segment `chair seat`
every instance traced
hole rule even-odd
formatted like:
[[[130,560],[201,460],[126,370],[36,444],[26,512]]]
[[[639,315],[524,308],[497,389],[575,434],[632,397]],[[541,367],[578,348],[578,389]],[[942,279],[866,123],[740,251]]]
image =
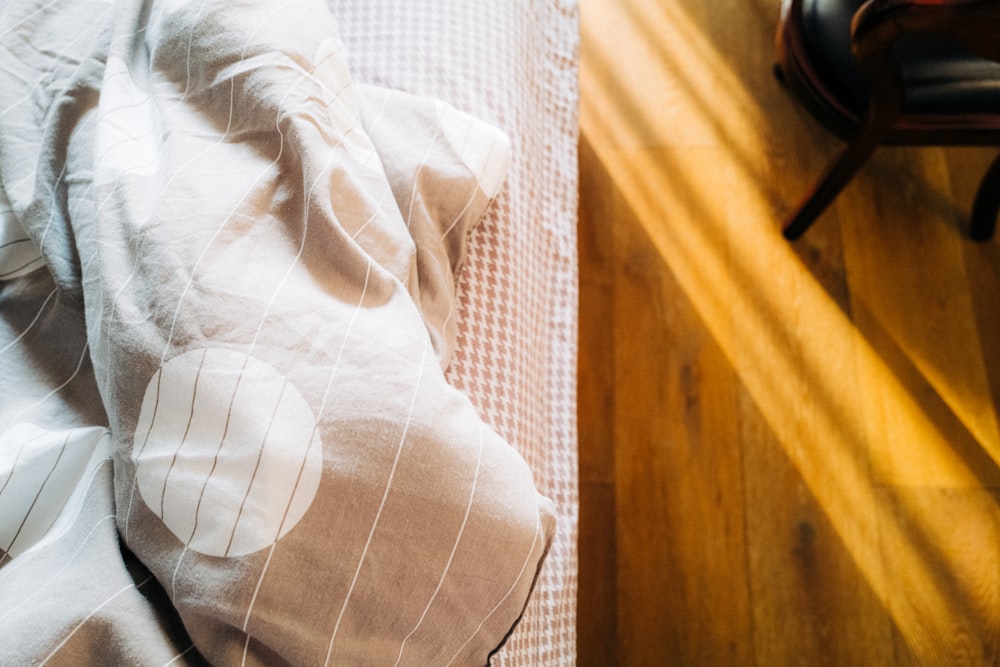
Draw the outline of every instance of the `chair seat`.
[[[905,115],[939,115],[1000,114],[1000,63],[969,54],[956,45],[941,39],[909,35],[901,38],[893,50],[901,67],[907,93],[904,108]],[[833,118],[819,118],[840,135],[854,128],[867,103],[868,95],[867,86],[851,51],[850,34],[852,17],[865,0],[802,0],[802,40],[812,68],[828,81],[816,83],[830,108],[819,113],[831,113]]]
[[[786,219],[782,233],[789,241],[798,238],[837,196],[880,145],[1000,145],[1000,0],[784,0],[776,38],[778,58],[775,71],[795,96],[822,123],[846,141],[813,188]],[[991,239],[1000,210],[1000,155],[989,165],[978,187],[969,218],[968,236],[980,242]],[[867,80],[885,87],[869,97]],[[857,61],[852,50],[852,42],[858,46]]]

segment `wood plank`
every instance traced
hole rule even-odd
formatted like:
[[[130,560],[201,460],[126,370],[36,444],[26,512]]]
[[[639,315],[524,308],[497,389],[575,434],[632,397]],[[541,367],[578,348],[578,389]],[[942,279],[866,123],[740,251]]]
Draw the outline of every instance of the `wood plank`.
[[[1000,346],[996,343],[1000,335],[1000,234],[996,234],[990,242],[963,244],[963,251],[979,336],[977,345],[981,348],[994,405],[1000,405]],[[955,204],[963,221],[967,220],[979,181],[997,152],[993,149],[973,148],[958,149],[954,148],[946,152],[950,186]]]
[[[580,191],[579,250],[581,302],[586,305],[580,309],[580,346],[578,382],[578,408],[580,432],[580,480],[610,483],[615,481],[613,437],[614,379],[613,328],[613,275],[614,259],[612,221],[622,216],[615,208],[616,199],[603,196],[610,178],[585,138],[580,143]]]
[[[733,369],[654,248],[650,247],[644,227],[633,217],[618,217],[615,231],[620,270],[615,284],[616,418],[619,598],[619,665],[681,664],[686,665],[749,664],[751,653],[742,512],[743,502],[741,453],[738,444],[739,423]]]
[[[980,489],[887,488],[880,494],[890,517],[901,533],[899,543],[908,546],[905,550],[887,549],[886,558],[892,565],[892,576],[885,580],[892,590],[889,604],[895,623],[897,664],[975,666],[1000,664],[1000,511],[995,493]]]
[[[1000,433],[980,345],[963,248],[971,243],[960,235],[943,152],[938,149],[896,149],[884,149],[836,203],[842,222],[847,269],[852,281],[851,297],[854,319],[866,341],[887,367],[866,369],[861,381],[872,409],[870,443],[875,474],[886,483],[942,487],[1000,483]],[[923,443],[920,457],[898,443],[915,440]],[[885,370],[897,381],[901,395],[886,388]]]
[[[579,344],[578,405],[580,504],[578,615],[578,666],[583,667],[603,667],[614,664],[617,649],[615,533],[616,529],[614,427],[614,354],[612,345],[613,297],[613,253],[610,221],[617,217],[608,200],[599,195],[609,178],[586,141],[582,141],[579,149],[581,195],[579,233],[580,288],[581,296]]]
[[[892,665],[894,657],[892,621],[869,581],[873,564],[860,569],[849,545],[845,544],[822,502],[817,498],[780,441],[746,394],[742,413],[743,427],[742,440],[746,444],[747,534],[752,592],[755,657],[758,665]]]

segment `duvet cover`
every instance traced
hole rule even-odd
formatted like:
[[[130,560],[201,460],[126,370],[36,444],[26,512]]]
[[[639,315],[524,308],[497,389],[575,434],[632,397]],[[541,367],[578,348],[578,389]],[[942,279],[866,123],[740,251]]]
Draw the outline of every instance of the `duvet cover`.
[[[532,469],[448,375],[459,340],[461,297],[456,281],[468,255],[469,234],[505,190],[517,137],[439,98],[357,78],[338,14],[321,0],[270,3],[208,0],[8,0],[0,9],[0,593],[0,664],[440,665],[486,663],[508,639],[521,618],[560,529],[557,506],[540,491]]]

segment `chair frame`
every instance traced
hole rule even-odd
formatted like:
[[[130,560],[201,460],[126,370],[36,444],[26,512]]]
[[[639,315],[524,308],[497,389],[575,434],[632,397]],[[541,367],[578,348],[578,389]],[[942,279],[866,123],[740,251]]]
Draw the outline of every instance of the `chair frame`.
[[[800,28],[802,24],[802,0],[785,0],[776,39],[777,64],[775,69],[781,80],[825,126],[847,142],[784,225],[783,234],[788,240],[798,239],[844,188],[879,145],[1000,145],[1000,114],[956,115],[907,114],[904,109],[905,89],[890,50],[896,39],[907,33],[950,38],[978,56],[1000,62],[1000,0],[868,0],[853,16],[851,35],[852,49],[871,92],[868,108],[860,115],[840,102],[836,94],[822,86],[823,77],[812,67]],[[968,234],[973,240],[984,241],[992,238],[1000,205],[1000,153],[983,175],[972,206]]]

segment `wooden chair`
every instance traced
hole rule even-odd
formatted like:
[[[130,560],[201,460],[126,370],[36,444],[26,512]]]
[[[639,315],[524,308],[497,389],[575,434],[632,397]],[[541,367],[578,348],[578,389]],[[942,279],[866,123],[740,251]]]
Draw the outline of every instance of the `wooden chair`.
[[[787,239],[797,239],[828,206],[879,145],[1000,145],[1000,0],[785,0],[777,33],[777,75],[812,114],[847,143],[786,223],[782,232]],[[1000,207],[1000,155],[984,173],[972,209],[968,236],[977,240],[991,239]]]

